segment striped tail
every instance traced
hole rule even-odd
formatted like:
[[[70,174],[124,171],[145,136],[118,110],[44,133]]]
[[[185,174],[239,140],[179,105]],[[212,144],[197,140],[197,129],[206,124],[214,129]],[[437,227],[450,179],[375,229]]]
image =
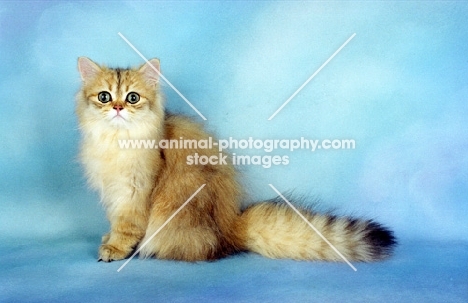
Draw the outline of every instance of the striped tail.
[[[342,257],[288,205],[274,202],[263,202],[247,208],[242,214],[241,218],[243,227],[244,245],[247,250],[272,258],[288,258],[298,260],[310,260],[343,261]],[[378,223],[373,221],[319,214],[303,210],[299,211],[316,230],[349,261],[363,261],[368,262],[381,260],[390,256],[397,242],[392,232]]]

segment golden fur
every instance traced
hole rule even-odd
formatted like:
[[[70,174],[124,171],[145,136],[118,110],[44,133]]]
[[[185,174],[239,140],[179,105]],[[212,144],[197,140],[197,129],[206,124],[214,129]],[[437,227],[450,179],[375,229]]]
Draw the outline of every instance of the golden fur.
[[[190,165],[186,163],[187,156],[196,154],[210,156],[219,154],[218,149],[121,149],[117,140],[128,139],[142,139],[155,140],[180,138],[202,140],[211,136],[198,124],[186,117],[165,114],[158,81],[159,62],[156,58],[150,61],[156,70],[148,63],[134,69],[113,69],[98,65],[89,59],[82,57],[77,61],[83,84],[77,96],[76,110],[82,132],[81,158],[90,186],[99,192],[110,223],[110,232],[103,237],[99,252],[99,260],[108,262],[126,258],[152,235],[202,184],[207,184],[140,252],[140,256],[190,261],[217,259],[241,251],[251,251],[273,258],[289,258],[301,260],[324,260],[341,261],[340,257],[288,206],[274,201],[258,203],[241,212],[240,204],[243,197],[234,167],[227,161],[228,165]],[[391,232],[374,222],[316,214],[310,211],[301,210],[308,220],[349,260],[366,261],[378,260],[388,256],[395,242]],[[137,93],[140,98],[135,104],[128,101],[130,93]],[[102,92],[109,94],[103,97]]]

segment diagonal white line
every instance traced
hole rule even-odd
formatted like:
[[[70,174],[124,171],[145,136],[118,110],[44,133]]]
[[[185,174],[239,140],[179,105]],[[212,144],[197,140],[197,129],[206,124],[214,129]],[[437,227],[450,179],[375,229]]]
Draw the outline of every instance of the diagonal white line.
[[[297,89],[276,111],[273,115],[268,118],[268,120],[272,120],[292,99],[317,75],[341,50],[356,36],[356,33],[355,33],[349,37],[347,41],[341,45],[339,49],[335,51],[335,53],[322,64],[319,69],[315,72]]]
[[[151,235],[151,237],[146,240],[134,253],[116,272],[120,272],[141,250],[144,247],[165,227],[185,206],[204,188],[206,184],[204,184],[198,188],[187,200],[184,204],[181,205],[155,232]]]
[[[340,257],[355,271],[357,271],[357,269],[339,252],[322,234],[304,217],[287,199],[271,184],[268,185],[288,204],[305,222],[323,239]]]
[[[148,61],[146,57],[141,54],[136,48],[124,35],[119,32],[118,34],[135,52],[148,64],[155,70],[158,74],[175,92],[193,109],[203,120],[207,120],[195,106],[183,95],[180,92],[170,81],[161,74],[159,70],[158,70]]]

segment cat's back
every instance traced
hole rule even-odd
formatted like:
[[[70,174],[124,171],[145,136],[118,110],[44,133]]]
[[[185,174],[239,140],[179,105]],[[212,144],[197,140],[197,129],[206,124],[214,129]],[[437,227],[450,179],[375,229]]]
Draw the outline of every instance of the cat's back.
[[[189,117],[181,115],[170,114],[166,114],[165,119],[165,134],[164,139],[173,140],[187,139],[196,140],[201,140],[209,137],[211,135],[205,131],[204,126],[200,123],[195,122],[195,120]]]
[[[228,153],[219,150],[218,141],[213,134],[205,130],[205,126],[191,118],[181,115],[166,115],[163,140],[166,140],[165,144],[167,148],[161,148],[161,154],[165,163],[165,167],[164,171],[178,172],[177,176],[185,173],[185,177],[191,175],[194,179],[196,175],[205,183],[209,180],[216,180],[225,187],[232,188],[235,196],[240,192],[237,182],[237,173],[232,163],[231,157]]]

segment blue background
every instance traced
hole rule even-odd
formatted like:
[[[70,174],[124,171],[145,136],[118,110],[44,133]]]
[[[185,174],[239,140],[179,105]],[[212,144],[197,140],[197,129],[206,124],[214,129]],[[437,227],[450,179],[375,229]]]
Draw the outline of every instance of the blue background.
[[[60,301],[65,300],[171,300],[181,302],[188,300],[267,301],[304,300],[314,298],[318,301],[379,301],[391,295],[397,301],[428,301],[467,302],[468,204],[468,4],[464,2],[203,2],[196,1],[178,2],[38,2],[0,2],[0,86],[2,108],[0,112],[0,141],[2,145],[0,161],[0,245],[2,270],[0,300]],[[343,264],[267,260],[255,255],[243,255],[212,263],[189,264],[176,262],[133,260],[123,273],[115,273],[121,263],[95,264],[99,236],[109,228],[97,196],[88,190],[77,159],[79,134],[74,108],[74,97],[80,86],[76,57],[87,56],[99,63],[124,67],[142,64],[142,59],[117,35],[122,32],[147,58],[160,57],[163,74],[207,117],[206,126],[221,138],[298,139],[355,139],[355,150],[275,151],[271,155],[289,155],[290,164],[266,169],[259,166],[239,166],[249,197],[248,203],[274,196],[270,183],[283,192],[292,191],[297,197],[312,197],[304,203],[320,198],[320,208],[376,219],[394,229],[401,243],[393,260],[379,264],[357,264],[357,274]],[[267,120],[354,32],[356,37],[272,120]],[[164,86],[168,109],[202,119],[168,86]],[[260,151],[235,151],[239,154],[266,155]]]

